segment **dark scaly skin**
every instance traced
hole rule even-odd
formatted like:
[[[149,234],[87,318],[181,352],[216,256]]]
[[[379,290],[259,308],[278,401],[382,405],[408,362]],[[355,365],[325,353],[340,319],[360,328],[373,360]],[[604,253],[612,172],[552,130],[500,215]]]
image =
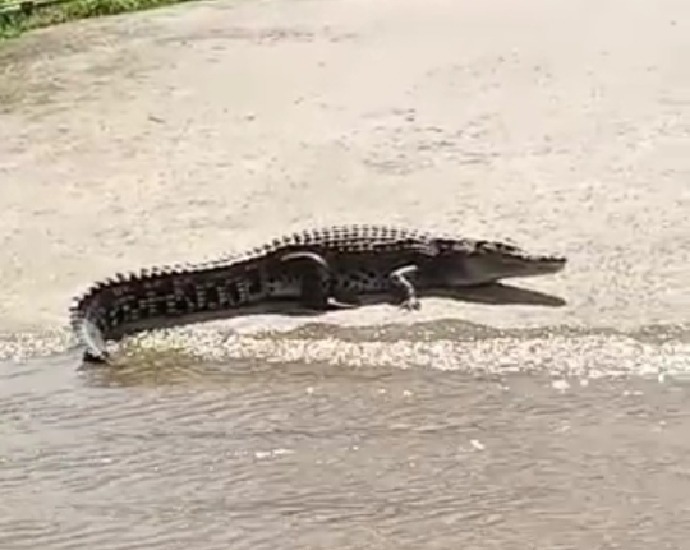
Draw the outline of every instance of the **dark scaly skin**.
[[[116,277],[96,284],[76,300],[70,311],[72,327],[85,351],[84,360],[101,362],[107,359],[105,341],[144,330],[228,316],[247,307],[273,301],[288,300],[315,310],[356,306],[358,294],[389,292],[404,309],[417,309],[419,305],[415,289],[466,286],[489,283],[504,277],[536,275],[560,271],[566,263],[564,258],[548,256],[532,256],[517,247],[503,243],[431,234],[403,227],[368,225],[349,225],[307,230],[283,236],[239,255],[194,265],[163,266]]]

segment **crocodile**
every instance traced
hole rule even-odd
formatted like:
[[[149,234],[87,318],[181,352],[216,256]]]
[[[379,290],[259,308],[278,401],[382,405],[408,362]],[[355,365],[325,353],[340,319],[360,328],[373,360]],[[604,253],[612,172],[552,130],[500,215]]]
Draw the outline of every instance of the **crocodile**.
[[[419,309],[418,290],[445,289],[490,284],[505,278],[526,277],[557,273],[565,268],[566,258],[562,256],[531,254],[513,243],[491,240],[481,240],[428,232],[399,226],[355,224],[307,229],[283,235],[239,254],[223,256],[204,263],[165,265],[114,276],[96,283],[75,299],[70,309],[70,324],[82,348],[84,362],[107,362],[109,356],[105,342],[145,330],[154,330],[170,324],[186,324],[240,313],[247,308],[271,302],[288,301],[311,311],[359,307],[359,296],[366,294],[385,294],[402,308],[408,310]]]

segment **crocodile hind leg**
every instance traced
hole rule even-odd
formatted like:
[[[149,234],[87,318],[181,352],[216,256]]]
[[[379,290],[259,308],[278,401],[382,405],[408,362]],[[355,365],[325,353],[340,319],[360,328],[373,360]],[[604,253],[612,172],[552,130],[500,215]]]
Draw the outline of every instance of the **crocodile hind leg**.
[[[410,280],[410,277],[415,275],[419,269],[417,265],[408,265],[394,270],[389,276],[393,286],[393,293],[398,299],[399,306],[403,309],[408,310],[418,310],[420,305],[414,285]]]
[[[333,295],[333,281],[331,268],[325,258],[318,253],[306,251],[300,251],[285,254],[281,258],[282,262],[295,262],[298,274],[301,281],[301,292],[300,301],[305,308],[321,311],[332,309],[348,309],[357,306],[341,302]]]

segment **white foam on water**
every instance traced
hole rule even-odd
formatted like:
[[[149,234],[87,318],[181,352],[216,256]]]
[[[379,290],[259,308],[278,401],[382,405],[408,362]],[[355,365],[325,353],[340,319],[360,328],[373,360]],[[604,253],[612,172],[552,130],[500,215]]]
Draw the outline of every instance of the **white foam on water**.
[[[0,335],[0,361],[23,361],[29,359],[50,357],[66,352],[76,344],[74,336],[66,329],[50,330],[30,332],[29,331]]]
[[[690,378],[690,342],[683,327],[655,327],[628,333],[602,329],[576,329],[565,327],[502,330],[480,325],[440,320],[413,325],[409,323],[360,327],[325,323],[302,324],[293,322],[268,324],[270,333],[255,319],[251,321],[205,323],[142,333],[126,338],[111,348],[120,361],[135,361],[141,351],[151,350],[153,357],[169,355],[169,350],[194,359],[219,365],[230,372],[247,368],[270,369],[280,364],[323,365],[354,369],[428,369],[493,374],[526,373],[543,373],[557,378],[572,377],[587,379],[633,376],[655,378],[662,382],[669,376],[679,379]],[[68,329],[7,335],[0,338],[0,360],[20,360],[61,355],[73,349],[76,343]]]
[[[442,338],[419,341],[404,338],[394,341],[359,340],[330,335],[322,337],[294,337],[289,334],[254,335],[225,333],[205,327],[189,329],[175,329],[140,335],[128,340],[124,346],[130,350],[143,349],[178,349],[198,359],[226,364],[231,369],[234,362],[259,361],[267,364],[286,363],[318,364],[352,368],[429,369],[501,374],[514,373],[545,373],[561,377],[573,376],[593,379],[606,377],[638,376],[659,378],[690,375],[690,343],[674,342],[648,342],[623,334],[537,335],[523,334],[462,340]]]

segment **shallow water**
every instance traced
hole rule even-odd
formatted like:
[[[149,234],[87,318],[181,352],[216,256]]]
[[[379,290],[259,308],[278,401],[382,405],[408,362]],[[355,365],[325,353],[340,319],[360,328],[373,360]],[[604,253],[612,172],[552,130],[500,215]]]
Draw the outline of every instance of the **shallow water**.
[[[440,322],[378,329],[313,326],[291,332],[249,336],[227,333],[212,325],[189,328],[177,335],[177,344],[225,340],[225,357],[192,358],[171,352],[139,350],[113,367],[78,368],[78,354],[2,364],[0,379],[2,486],[0,548],[217,548],[615,548],[687,548],[690,480],[690,386],[686,381],[690,355],[688,330],[655,327],[633,334],[539,331],[494,331],[461,323]],[[161,335],[139,340],[161,345]]]

